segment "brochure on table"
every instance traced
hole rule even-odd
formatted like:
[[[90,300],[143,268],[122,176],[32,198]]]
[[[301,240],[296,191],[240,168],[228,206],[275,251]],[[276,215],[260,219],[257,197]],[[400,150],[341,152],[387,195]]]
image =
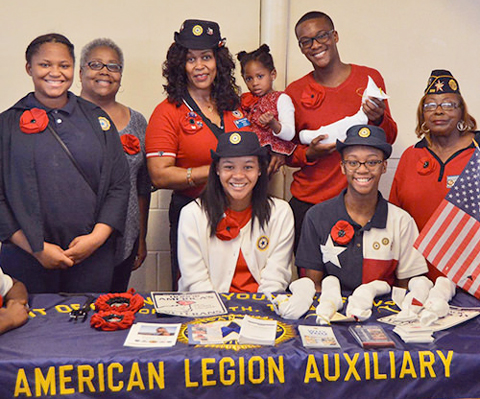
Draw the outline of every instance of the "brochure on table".
[[[174,346],[177,340],[181,325],[180,323],[172,324],[148,323],[140,322],[133,324],[125,341],[124,346],[137,347],[169,347]]]
[[[206,317],[227,314],[227,310],[217,291],[207,291],[205,292],[151,292],[151,295],[155,309],[157,313],[175,316],[190,317]]]

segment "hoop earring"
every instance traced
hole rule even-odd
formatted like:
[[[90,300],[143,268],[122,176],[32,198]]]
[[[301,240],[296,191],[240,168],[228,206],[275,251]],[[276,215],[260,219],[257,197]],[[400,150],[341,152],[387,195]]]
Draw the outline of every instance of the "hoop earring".
[[[420,131],[425,135],[430,133],[430,128],[429,130],[426,126],[426,124],[427,123],[423,122],[420,128]]]
[[[460,120],[457,124],[457,128],[460,132],[464,132],[466,131],[468,127],[463,120]]]

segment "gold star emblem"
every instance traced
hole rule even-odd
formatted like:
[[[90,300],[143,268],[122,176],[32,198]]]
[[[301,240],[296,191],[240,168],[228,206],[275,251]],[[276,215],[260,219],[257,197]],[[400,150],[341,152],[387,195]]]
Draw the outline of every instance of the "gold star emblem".
[[[443,83],[439,81],[435,84],[435,88],[437,92],[442,91],[443,91],[443,89],[444,83]]]

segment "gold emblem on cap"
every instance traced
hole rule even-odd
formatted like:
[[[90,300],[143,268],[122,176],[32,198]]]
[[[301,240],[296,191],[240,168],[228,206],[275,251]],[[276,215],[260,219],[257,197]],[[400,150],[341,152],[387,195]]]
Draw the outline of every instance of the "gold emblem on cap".
[[[358,135],[363,138],[369,137],[371,133],[369,128],[365,127],[359,130]]]
[[[458,86],[454,79],[450,79],[448,83],[450,87],[453,91],[456,91],[458,88]]]
[[[241,142],[241,137],[239,133],[233,133],[230,137],[229,139],[230,143],[234,144],[235,145]]]
[[[192,29],[192,31],[193,35],[198,36],[200,36],[203,32],[203,28],[199,25],[195,25]]]

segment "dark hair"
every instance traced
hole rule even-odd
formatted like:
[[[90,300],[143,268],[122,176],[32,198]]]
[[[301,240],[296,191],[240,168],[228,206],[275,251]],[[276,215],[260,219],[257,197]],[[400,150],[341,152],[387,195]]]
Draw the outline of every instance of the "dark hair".
[[[239,60],[241,68],[241,74],[244,75],[246,65],[251,61],[255,61],[259,62],[267,69],[271,72],[275,69],[273,58],[270,52],[270,47],[266,44],[262,44],[259,48],[253,51],[248,53],[244,51],[242,51],[237,54],[237,59]]]
[[[305,14],[300,18],[296,24],[294,30],[296,34],[297,30],[297,29],[300,24],[308,20],[314,19],[318,19],[322,18],[327,20],[331,27],[331,29],[335,29],[333,21],[330,16],[329,16],[325,13],[318,11],[310,11]]]
[[[42,44],[47,43],[60,43],[66,45],[74,63],[75,62],[74,45],[64,36],[60,34],[54,33],[50,33],[48,34],[42,35],[34,39],[27,47],[25,55],[27,63],[31,63],[32,58],[39,50]]]
[[[234,75],[235,63],[227,47],[213,48],[216,63],[217,73],[211,91],[211,95],[214,100],[220,113],[237,109],[240,103],[239,96],[239,88],[236,84]],[[174,42],[168,50],[166,60],[163,64],[163,75],[167,80],[167,84],[163,86],[168,96],[169,101],[175,103],[179,106],[182,104],[184,96],[187,91],[186,60],[188,49]]]
[[[217,226],[229,204],[225,193],[217,173],[217,167],[221,158],[213,161],[210,167],[207,183],[204,189],[201,193],[199,197],[209,220],[210,232],[210,236],[214,236],[216,232]],[[252,222],[257,218],[261,228],[270,220],[272,200],[268,192],[268,184],[269,180],[268,175],[269,154],[267,152],[265,156],[258,156],[258,159],[261,173],[252,192]]]
[[[418,138],[425,137],[428,143],[431,144],[430,132],[429,130],[425,130],[423,125],[425,121],[424,113],[423,108],[424,103],[427,96],[433,94],[425,94],[421,99],[417,108],[417,124],[415,130],[415,132]],[[453,94],[458,97],[459,101],[459,107],[462,113],[461,118],[464,122],[466,129],[467,130],[460,132],[461,136],[467,132],[472,132],[476,130],[477,126],[475,118],[468,113],[467,106],[464,99],[461,94]]]

